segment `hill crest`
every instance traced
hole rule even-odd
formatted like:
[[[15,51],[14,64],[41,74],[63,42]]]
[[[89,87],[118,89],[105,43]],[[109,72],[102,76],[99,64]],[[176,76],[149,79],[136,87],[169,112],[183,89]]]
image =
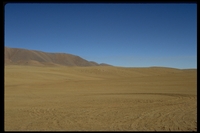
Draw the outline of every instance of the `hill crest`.
[[[103,63],[99,64],[93,61],[88,61],[76,55],[65,53],[49,53],[41,51],[24,49],[18,48],[13,48],[5,47],[4,53],[5,57],[5,65],[27,65],[46,66],[46,65],[55,66],[59,65],[66,66],[105,66],[105,65],[110,66],[107,64]]]

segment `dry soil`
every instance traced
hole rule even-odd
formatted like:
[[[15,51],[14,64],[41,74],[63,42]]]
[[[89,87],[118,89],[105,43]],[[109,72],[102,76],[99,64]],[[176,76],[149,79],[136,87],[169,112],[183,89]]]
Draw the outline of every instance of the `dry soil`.
[[[129,68],[105,66],[81,67],[61,67],[63,66],[49,67],[23,66],[7,65],[5,68],[5,81],[4,96],[5,104],[4,123],[5,131],[197,131],[197,70],[182,70],[178,69],[154,67],[146,68]]]

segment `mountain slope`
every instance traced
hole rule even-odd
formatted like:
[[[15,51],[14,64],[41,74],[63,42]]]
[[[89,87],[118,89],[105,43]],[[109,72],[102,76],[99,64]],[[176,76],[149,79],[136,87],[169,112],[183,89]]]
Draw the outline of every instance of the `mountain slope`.
[[[4,50],[5,58],[5,64],[7,65],[11,64],[22,65],[41,65],[39,66],[46,65],[55,65],[74,66],[97,66],[102,65],[92,61],[88,61],[78,56],[70,54],[62,53],[48,53],[40,51],[31,50],[15,48],[11,48],[5,47],[5,52]],[[104,64],[103,62],[102,64]]]

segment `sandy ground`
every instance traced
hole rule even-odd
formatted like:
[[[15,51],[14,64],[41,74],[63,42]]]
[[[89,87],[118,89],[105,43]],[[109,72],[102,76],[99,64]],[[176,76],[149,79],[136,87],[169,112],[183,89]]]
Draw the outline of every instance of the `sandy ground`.
[[[4,111],[5,109],[4,125],[5,131],[197,131],[197,70],[183,70],[167,68],[135,68],[105,67],[44,67],[22,66],[13,66],[5,66],[5,81],[4,96],[5,102]]]

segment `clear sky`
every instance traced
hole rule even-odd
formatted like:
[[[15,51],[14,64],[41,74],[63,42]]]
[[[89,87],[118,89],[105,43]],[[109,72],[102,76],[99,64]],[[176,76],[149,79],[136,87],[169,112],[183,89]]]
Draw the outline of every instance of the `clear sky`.
[[[52,52],[67,53],[77,55],[89,61],[94,61],[98,63],[107,63],[115,66],[132,67],[142,67],[159,66],[179,68],[197,68],[197,4],[193,3],[165,4],[141,4],[133,3],[125,4],[121,3],[111,4],[102,3],[95,4],[87,3],[79,4],[75,3],[59,4],[49,4],[35,3],[33,4],[13,3],[5,5],[5,46],[15,48],[21,48],[33,50],[37,50],[47,52]]]

